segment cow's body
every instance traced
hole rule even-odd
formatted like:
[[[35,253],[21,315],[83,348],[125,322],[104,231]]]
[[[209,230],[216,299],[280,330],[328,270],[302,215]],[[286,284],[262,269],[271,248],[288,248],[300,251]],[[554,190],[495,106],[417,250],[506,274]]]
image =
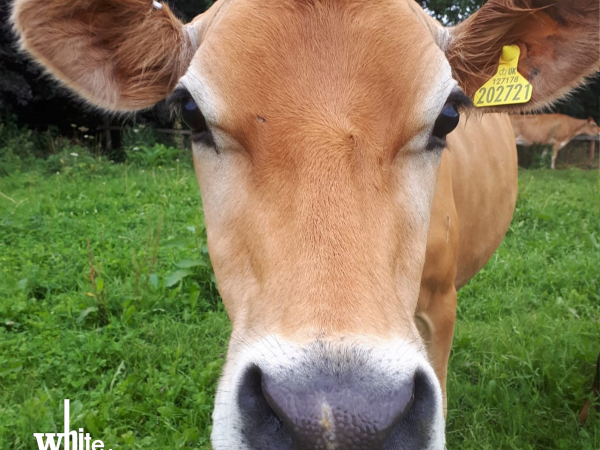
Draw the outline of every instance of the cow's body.
[[[495,114],[481,117],[472,117],[461,124],[448,140],[449,150],[443,154],[433,206],[427,244],[427,251],[417,312],[421,332],[428,343],[428,352],[438,376],[445,381],[447,363],[453,336],[457,290],[463,286],[482,268],[498,247],[509,227],[516,202],[518,183],[517,156],[509,115]]]
[[[528,146],[538,143],[552,146],[552,153],[551,168],[554,169],[558,153],[563,148],[576,136],[581,135],[597,136],[600,130],[592,118],[586,120],[578,119],[562,114],[532,114],[530,115],[515,115],[511,116],[514,131],[517,144]]]
[[[486,108],[485,114],[538,109],[570,91],[598,69],[598,1],[491,0],[464,23],[447,30],[410,0],[222,0],[185,27],[163,6],[149,0],[17,0],[12,17],[22,45],[53,74],[92,103],[116,112],[147,108],[171,93],[192,133],[194,162],[202,194],[210,257],[233,330],[213,414],[212,446],[220,450],[443,450],[446,367],[452,341],[457,290],[479,271],[500,244],[510,222],[516,198],[517,178],[515,141],[508,115],[492,114],[459,119],[478,89],[495,74],[503,47],[517,45],[520,50],[519,72],[533,85],[530,103]]]

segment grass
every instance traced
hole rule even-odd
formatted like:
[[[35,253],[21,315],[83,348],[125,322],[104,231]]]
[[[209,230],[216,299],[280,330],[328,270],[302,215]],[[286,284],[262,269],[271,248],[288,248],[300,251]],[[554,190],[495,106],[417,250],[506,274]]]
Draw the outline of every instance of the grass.
[[[220,304],[207,255],[197,180],[189,167],[144,171],[115,165],[106,176],[77,173],[43,176],[31,172],[0,179],[0,189],[5,195],[0,206],[0,449],[32,449],[36,445],[31,433],[52,431],[62,426],[62,398],[71,398],[71,429],[81,427],[113,448],[209,448],[208,437],[215,385],[219,376],[230,326]]]
[[[449,448],[474,449],[571,449],[596,450],[600,448],[600,421],[597,413],[584,429],[578,426],[576,416],[590,392],[595,359],[600,349],[600,236],[598,177],[595,172],[569,171],[523,171],[520,175],[520,194],[514,218],[506,239],[486,267],[459,295],[458,318],[449,372],[449,411],[448,434]]]
[[[0,450],[35,449],[34,432],[62,431],[62,399],[71,398],[71,429],[82,427],[109,448],[136,449],[209,448],[210,415],[230,329],[217,292],[208,257],[197,183],[189,165],[149,169],[104,164],[100,172],[87,166],[58,174],[16,173],[0,180]],[[577,426],[576,416],[589,394],[595,358],[600,348],[600,243],[599,198],[597,173],[572,171],[523,171],[516,215],[507,238],[485,269],[460,293],[455,343],[450,363],[448,449],[569,449],[596,450],[600,448],[600,416],[593,412],[585,428]]]

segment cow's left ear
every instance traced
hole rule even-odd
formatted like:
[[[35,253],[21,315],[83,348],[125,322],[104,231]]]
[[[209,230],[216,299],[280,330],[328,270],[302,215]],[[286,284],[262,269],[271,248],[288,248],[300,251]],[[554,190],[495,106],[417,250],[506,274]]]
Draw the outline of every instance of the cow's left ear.
[[[532,99],[527,104],[484,108],[484,110],[514,112],[538,109],[551,103],[581,84],[586,77],[600,70],[599,64],[600,42],[599,34],[600,10],[598,0],[489,0],[479,11],[458,26],[449,29],[450,38],[446,51],[455,78],[470,98],[496,73],[503,47],[509,45],[518,45],[521,53],[517,71],[532,84],[533,92]]]

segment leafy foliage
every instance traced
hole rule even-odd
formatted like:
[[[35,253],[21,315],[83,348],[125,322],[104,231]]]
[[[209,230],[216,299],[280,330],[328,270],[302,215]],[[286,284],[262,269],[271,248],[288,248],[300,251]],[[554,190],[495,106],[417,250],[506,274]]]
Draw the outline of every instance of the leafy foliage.
[[[487,0],[457,0],[453,1],[447,0],[421,0],[419,2],[423,8],[430,12],[435,18],[439,20],[445,25],[452,25],[460,22],[468,17],[479,9]]]
[[[128,152],[128,161],[131,163],[140,167],[160,167],[167,164],[179,161],[179,158],[182,154],[182,150],[175,148],[166,146],[162,144],[155,144],[152,146],[147,146],[135,147]]]
[[[86,134],[87,129],[80,126],[81,131],[77,130],[73,138],[67,139],[58,135],[53,129],[42,133],[18,126],[12,119],[5,123],[0,123],[0,176],[7,176],[14,172],[35,170],[45,174],[59,174],[70,177],[83,172],[100,174],[109,172],[111,169],[107,159],[94,143],[94,136]],[[156,142],[156,135],[151,127],[138,126],[125,128],[123,135],[123,142],[129,163],[138,167],[153,168],[162,168],[162,166],[175,166],[179,167],[180,163],[188,167],[192,164],[192,159],[189,151]]]

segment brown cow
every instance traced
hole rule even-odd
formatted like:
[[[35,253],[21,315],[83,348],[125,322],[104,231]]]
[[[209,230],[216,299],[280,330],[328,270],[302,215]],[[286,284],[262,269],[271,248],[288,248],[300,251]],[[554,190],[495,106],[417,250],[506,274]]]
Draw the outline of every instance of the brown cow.
[[[517,191],[516,149],[509,115],[491,114],[459,122],[459,112],[469,110],[473,94],[495,73],[503,45],[519,45],[522,54],[518,69],[533,85],[533,98],[527,105],[495,108],[483,112],[521,111],[540,107],[567,93],[598,68],[598,1],[491,0],[465,22],[448,30],[432,19],[413,0],[222,0],[185,27],[164,6],[147,0],[17,0],[12,19],[24,47],[53,74],[91,103],[116,112],[146,108],[169,95],[193,131],[193,156],[202,194],[210,253],[220,291],[233,327],[226,364],[215,403],[212,443],[217,450],[291,449],[382,449],[443,450],[446,368],[453,335],[457,290],[475,275],[497,248],[510,224]]]
[[[596,136],[600,133],[600,129],[592,117],[586,120],[578,119],[562,114],[537,114],[533,115],[512,115],[511,118],[517,144],[528,146],[536,143],[552,145],[552,153],[551,168],[555,170],[555,164],[558,153],[563,148],[576,136],[581,135]]]

